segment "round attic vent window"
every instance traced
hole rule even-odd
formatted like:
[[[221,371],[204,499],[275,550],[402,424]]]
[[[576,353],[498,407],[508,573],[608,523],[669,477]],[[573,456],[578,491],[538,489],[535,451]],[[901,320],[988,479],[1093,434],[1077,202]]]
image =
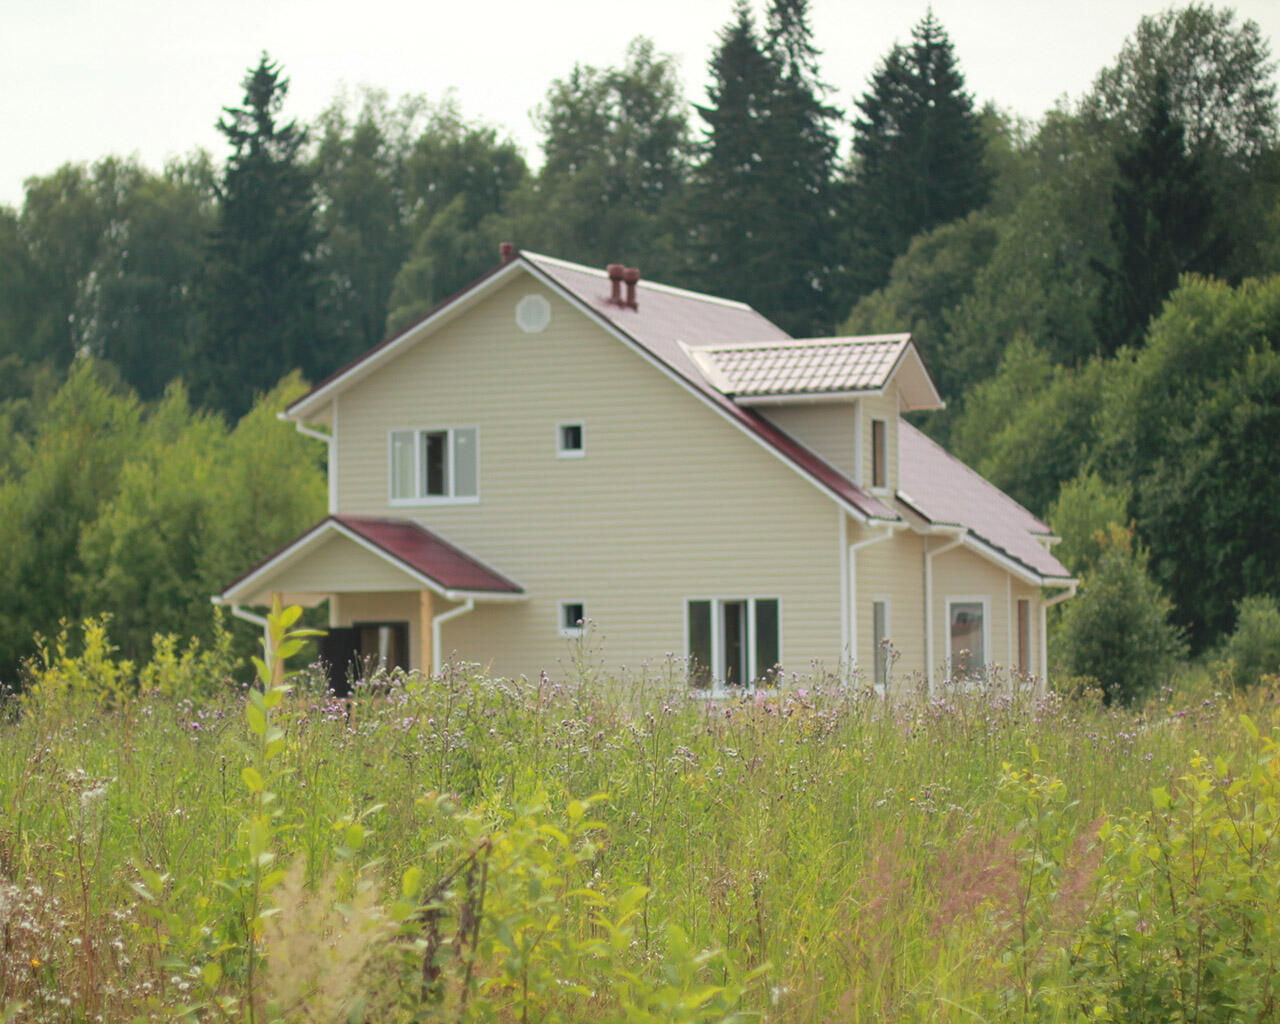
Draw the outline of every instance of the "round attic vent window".
[[[547,327],[551,319],[551,307],[546,298],[539,294],[529,294],[522,298],[515,307],[515,318],[519,327],[526,333],[539,333]]]

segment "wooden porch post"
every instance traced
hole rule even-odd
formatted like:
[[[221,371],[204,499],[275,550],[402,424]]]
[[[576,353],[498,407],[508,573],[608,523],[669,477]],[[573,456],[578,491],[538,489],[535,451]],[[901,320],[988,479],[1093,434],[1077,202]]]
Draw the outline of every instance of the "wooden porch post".
[[[419,590],[419,607],[420,663],[418,668],[424,675],[428,675],[432,672],[433,657],[432,640],[433,600],[431,590]]]

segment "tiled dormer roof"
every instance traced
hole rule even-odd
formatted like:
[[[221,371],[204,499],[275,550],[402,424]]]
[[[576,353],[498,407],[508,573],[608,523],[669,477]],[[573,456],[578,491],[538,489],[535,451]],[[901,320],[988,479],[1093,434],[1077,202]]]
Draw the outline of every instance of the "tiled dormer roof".
[[[875,391],[884,387],[910,342],[909,334],[741,342],[700,346],[690,351],[694,360],[718,389],[737,398],[781,395],[852,393]]]

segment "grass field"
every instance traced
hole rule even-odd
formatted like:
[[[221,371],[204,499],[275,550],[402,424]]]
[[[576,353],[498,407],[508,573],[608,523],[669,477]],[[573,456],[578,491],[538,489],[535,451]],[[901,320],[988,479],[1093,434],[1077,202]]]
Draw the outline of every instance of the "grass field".
[[[72,687],[47,687],[0,723],[0,1021],[254,1020],[706,1021],[1265,1020],[1276,1018],[1277,768],[1268,737],[1276,725],[1273,693],[1180,700],[1170,690],[1141,710],[1110,709],[1086,700],[950,690],[929,701],[890,705],[863,690],[791,683],[772,696],[712,701],[664,686],[557,679],[503,682],[456,668],[440,680],[395,679],[336,703],[296,678],[293,692],[222,684],[198,701],[149,692],[102,701]]]

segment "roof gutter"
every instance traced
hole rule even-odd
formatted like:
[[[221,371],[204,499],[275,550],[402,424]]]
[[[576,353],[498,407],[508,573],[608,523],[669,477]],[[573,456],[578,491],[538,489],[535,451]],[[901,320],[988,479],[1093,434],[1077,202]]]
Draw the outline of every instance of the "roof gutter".
[[[470,612],[474,609],[474,599],[466,599],[464,603],[449,611],[432,618],[431,626],[432,638],[432,663],[431,672],[433,676],[438,676],[442,669],[442,625],[447,622]]]

